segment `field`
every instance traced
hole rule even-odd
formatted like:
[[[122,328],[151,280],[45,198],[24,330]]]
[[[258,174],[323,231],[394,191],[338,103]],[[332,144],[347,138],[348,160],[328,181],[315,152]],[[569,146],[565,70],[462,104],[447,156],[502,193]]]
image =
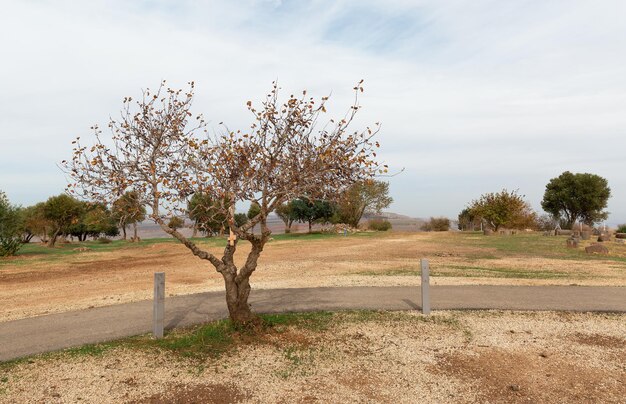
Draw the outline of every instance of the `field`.
[[[233,329],[227,320],[169,332],[161,341],[146,335],[0,363],[0,402],[133,402],[137,403],[254,402],[622,402],[626,394],[626,322],[623,314],[484,311],[438,311],[428,318],[414,312],[354,312],[263,315],[263,327],[253,332]],[[311,234],[277,235],[265,248],[258,271],[252,277],[253,288],[419,285],[419,258],[430,259],[433,284],[602,285],[626,287],[626,245],[609,241],[609,256],[587,255],[583,249],[566,249],[564,237],[546,237],[536,234],[489,237],[476,233],[365,233],[348,235]],[[223,289],[221,276],[171,239],[152,239],[133,244],[128,242],[63,244],[52,250],[36,244],[27,245],[17,257],[0,261],[0,320],[5,321],[44,314],[147,299],[152,295],[152,272],[165,271],[168,296]],[[205,247],[218,254],[225,239],[197,239]],[[247,248],[243,242],[236,258],[243,261]]]
[[[587,255],[582,248],[575,250],[565,248],[565,237],[547,237],[537,234],[521,234],[513,236],[486,236],[476,233],[368,233],[347,236],[322,234],[277,235],[266,247],[257,270],[251,279],[253,288],[277,288],[366,285],[370,286],[419,285],[419,258],[428,258],[431,264],[432,284],[592,285],[626,286],[626,245],[609,241],[610,256]],[[95,242],[60,244],[58,248],[49,249],[37,244],[26,245],[17,257],[0,260],[0,322],[38,315],[147,299],[152,298],[152,272],[162,271],[166,273],[166,291],[168,296],[223,289],[223,281],[208,263],[194,257],[182,246],[171,239],[152,239],[132,244],[120,240],[106,245]],[[197,239],[200,244],[218,254],[225,243],[225,239]],[[248,247],[242,242],[236,258],[244,260]]]

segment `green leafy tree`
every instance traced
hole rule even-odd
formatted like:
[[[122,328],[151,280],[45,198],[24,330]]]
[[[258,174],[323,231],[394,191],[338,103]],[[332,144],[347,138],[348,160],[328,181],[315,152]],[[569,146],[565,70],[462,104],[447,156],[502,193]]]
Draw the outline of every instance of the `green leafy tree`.
[[[534,224],[536,215],[528,203],[523,199],[523,195],[519,195],[516,191],[508,191],[505,189],[500,192],[483,194],[478,200],[473,201],[470,207],[471,214],[482,219],[489,227],[496,231],[501,227],[520,229],[521,228],[534,227]]]
[[[319,200],[311,200],[305,197],[300,197],[292,201],[293,214],[297,221],[304,223],[308,223],[308,230],[311,234],[313,223],[323,223],[327,222],[332,218],[335,211],[334,205],[327,201]]]
[[[293,206],[291,200],[278,206],[275,210],[276,215],[284,222],[285,226],[285,234],[291,233],[291,229],[293,222],[298,218],[296,218],[293,210]]]
[[[74,198],[65,194],[62,194],[49,198],[45,203],[43,210],[45,219],[49,221],[51,225],[51,234],[48,243],[48,247],[54,247],[59,235],[69,234],[71,226],[78,223],[84,211],[84,207],[82,203]]]
[[[135,191],[126,191],[124,194],[113,202],[111,211],[113,219],[117,222],[122,231],[123,239],[127,240],[127,226],[132,225],[134,234],[133,241],[138,241],[137,224],[146,219],[146,209],[140,198],[138,193]]]
[[[236,213],[234,216],[235,224],[239,227],[243,226],[244,225],[249,222],[249,219],[247,215],[243,213]]]
[[[35,205],[20,209],[22,237],[23,243],[29,243],[37,235],[42,241],[46,241],[50,227],[50,223],[45,219],[43,209],[45,203],[41,202]]]
[[[0,191],[0,256],[9,256],[14,255],[18,252],[22,245],[21,234],[21,220],[19,210],[19,208],[11,204],[4,192]]]
[[[608,181],[604,178],[594,174],[584,173],[573,173],[566,171],[558,177],[551,179],[547,185],[541,205],[544,210],[557,218],[562,218],[566,227],[570,228],[577,220],[591,226],[608,218],[608,212],[604,210],[611,195],[611,191],[608,185]]]
[[[382,210],[389,207],[394,200],[389,194],[389,183],[375,180],[368,180],[355,183],[344,192],[337,205],[338,220],[355,228],[358,227],[360,221],[364,214],[380,214]]]
[[[171,217],[167,225],[170,229],[177,230],[183,227],[184,227],[184,220],[177,216]]]
[[[214,200],[210,194],[198,193],[194,193],[190,199],[187,206],[187,212],[189,217],[194,223],[194,233],[197,229],[207,236],[211,236],[217,234],[223,234],[228,225],[222,205],[226,203],[224,200]]]
[[[458,218],[458,230],[466,230],[473,231],[480,226],[480,219],[471,209],[466,207],[459,213]]]

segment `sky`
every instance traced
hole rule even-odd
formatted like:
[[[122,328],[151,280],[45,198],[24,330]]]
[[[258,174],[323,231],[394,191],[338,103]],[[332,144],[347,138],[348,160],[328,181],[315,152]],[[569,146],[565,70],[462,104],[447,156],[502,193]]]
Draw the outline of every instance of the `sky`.
[[[547,182],[565,171],[594,173],[606,177],[612,190],[609,225],[626,221],[626,1],[611,1],[500,1],[405,0],[273,1],[254,0],[236,1],[163,0],[151,1],[61,1],[3,0],[0,18],[0,187],[15,204],[30,205],[62,192],[67,181],[57,164],[71,155],[71,141],[78,135],[88,144],[93,123],[105,128],[110,116],[118,115],[124,96],[138,97],[144,87],[155,88],[164,78],[172,87],[184,87],[191,79],[197,84],[193,112],[203,113],[214,131],[222,121],[232,128],[248,128],[253,118],[244,106],[247,100],[260,101],[277,78],[285,96],[305,89],[319,97],[331,94],[328,118],[341,117],[351,103],[353,84],[364,78],[363,107],[354,129],[382,121],[380,157],[399,175],[387,178],[394,201],[389,210],[414,217],[445,216],[455,218],[460,210],[483,193],[517,189],[538,211]]]

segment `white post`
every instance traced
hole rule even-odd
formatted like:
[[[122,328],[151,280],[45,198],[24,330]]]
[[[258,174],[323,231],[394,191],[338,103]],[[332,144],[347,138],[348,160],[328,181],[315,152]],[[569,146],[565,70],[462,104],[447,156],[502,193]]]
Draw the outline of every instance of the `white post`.
[[[164,334],[164,311],[165,289],[165,272],[154,273],[154,291],[153,314],[153,333],[155,338],[162,338]]]
[[[429,284],[429,264],[427,259],[420,259],[421,267],[421,300],[422,312],[425,316],[430,314],[430,307]]]

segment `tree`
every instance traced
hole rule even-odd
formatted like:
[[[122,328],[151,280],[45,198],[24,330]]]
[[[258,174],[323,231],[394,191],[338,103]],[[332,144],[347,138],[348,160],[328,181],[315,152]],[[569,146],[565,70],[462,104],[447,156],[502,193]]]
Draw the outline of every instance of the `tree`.
[[[167,225],[169,229],[177,230],[183,227],[184,227],[184,220],[177,216],[173,216],[175,217],[170,218]]]
[[[592,227],[595,223],[608,219],[608,212],[604,211],[611,193],[607,180],[595,174],[583,173],[573,173],[566,171],[558,177],[551,179],[547,185],[541,205],[544,210],[557,218],[563,218],[567,229],[578,220]]]
[[[466,207],[459,213],[458,218],[458,230],[466,230],[475,231],[476,227],[480,227],[480,219],[471,209]]]
[[[65,194],[60,195],[48,198],[44,206],[43,211],[45,219],[49,221],[51,225],[51,234],[48,243],[48,247],[54,247],[57,239],[59,235],[64,235],[69,234],[71,225],[78,223],[83,213],[84,206],[81,202],[72,197]]]
[[[477,200],[473,201],[470,207],[471,214],[482,219],[491,228],[495,231],[502,227],[521,229],[529,227],[534,227],[535,214],[529,204],[523,199],[523,195],[519,195],[516,191],[508,191],[504,188],[501,192],[484,194]]]
[[[427,231],[448,231],[450,227],[450,220],[445,217],[431,217],[429,221],[425,222],[421,227],[422,230]]]
[[[112,216],[118,223],[122,231],[124,240],[128,239],[126,231],[128,225],[133,225],[133,241],[138,241],[137,224],[146,219],[146,209],[137,193],[133,191],[126,191],[124,194],[114,200],[112,206]]]
[[[103,234],[109,236],[114,236],[118,235],[117,224],[110,211],[104,204],[100,203],[80,202],[81,206],[81,211],[78,220],[67,229],[67,233],[74,237],[77,237],[79,241],[85,241],[89,237],[95,239],[99,237]]]
[[[390,206],[394,199],[389,196],[389,183],[387,182],[372,180],[368,180],[355,183],[344,193],[339,201],[337,208],[340,222],[348,224],[354,228],[358,227],[360,220],[364,214],[380,214],[382,210]]]
[[[250,221],[247,215],[243,213],[236,213],[234,216],[235,224],[237,227],[241,227]]]
[[[8,198],[4,192],[0,191],[0,256],[10,256],[14,255],[18,252],[22,245],[21,238],[21,228],[19,208],[11,204]]]
[[[72,159],[61,163],[72,181],[68,186],[69,191],[96,200],[112,200],[128,190],[135,190],[141,202],[150,208],[150,218],[166,232],[186,246],[194,255],[209,262],[225,280],[226,302],[231,320],[238,325],[254,322],[258,318],[249,310],[248,297],[251,289],[249,280],[257,266],[258,260],[271,234],[267,224],[268,215],[279,205],[300,195],[307,195],[314,199],[327,199],[338,195],[355,182],[363,181],[387,169],[375,162],[375,149],[379,145],[372,139],[378,131],[378,125],[359,132],[348,131],[359,108],[358,95],[363,89],[360,84],[355,87],[355,100],[347,115],[339,120],[331,120],[327,126],[316,130],[316,124],[326,110],[327,96],[317,101],[303,93],[280,103],[277,83],[273,86],[259,109],[246,103],[255,120],[249,131],[230,130],[226,127],[217,135],[197,136],[206,126],[202,116],[190,112],[195,86],[191,83],[188,91],[167,89],[163,84],[154,92],[147,89],[135,104],[130,97],[125,99],[121,119],[111,121],[112,139],[102,140],[102,131],[95,125],[95,145],[83,148],[77,138]],[[186,204],[194,193],[207,193],[214,200],[227,201],[220,208],[236,238],[228,241],[220,258],[212,253],[201,248],[176,230],[167,227],[166,218]],[[261,208],[257,216],[240,227],[235,222],[235,204],[257,202]],[[233,259],[240,240],[248,241],[252,245],[245,262],[238,266]],[[254,234],[250,229],[260,224],[260,233]]]
[[[47,242],[47,238],[51,228],[51,222],[45,218],[44,211],[45,202],[40,202],[35,205],[25,208],[20,211],[22,227],[22,232],[23,234],[22,239],[24,243],[30,242],[34,236],[38,236],[42,242]]]
[[[333,215],[336,209],[329,201],[319,200],[311,200],[305,197],[301,197],[292,201],[292,211],[295,218],[298,222],[308,223],[308,232],[311,233],[313,223],[318,222],[323,223],[328,221]]]
[[[194,223],[194,230],[198,230],[209,236],[216,234],[223,234],[225,228],[228,226],[224,212],[220,205],[225,201],[214,201],[210,194],[194,193],[187,205],[187,214]]]
[[[296,219],[291,201],[289,201],[278,206],[275,210],[276,215],[284,222],[285,226],[285,233],[287,234],[291,232],[291,228],[293,223]]]

